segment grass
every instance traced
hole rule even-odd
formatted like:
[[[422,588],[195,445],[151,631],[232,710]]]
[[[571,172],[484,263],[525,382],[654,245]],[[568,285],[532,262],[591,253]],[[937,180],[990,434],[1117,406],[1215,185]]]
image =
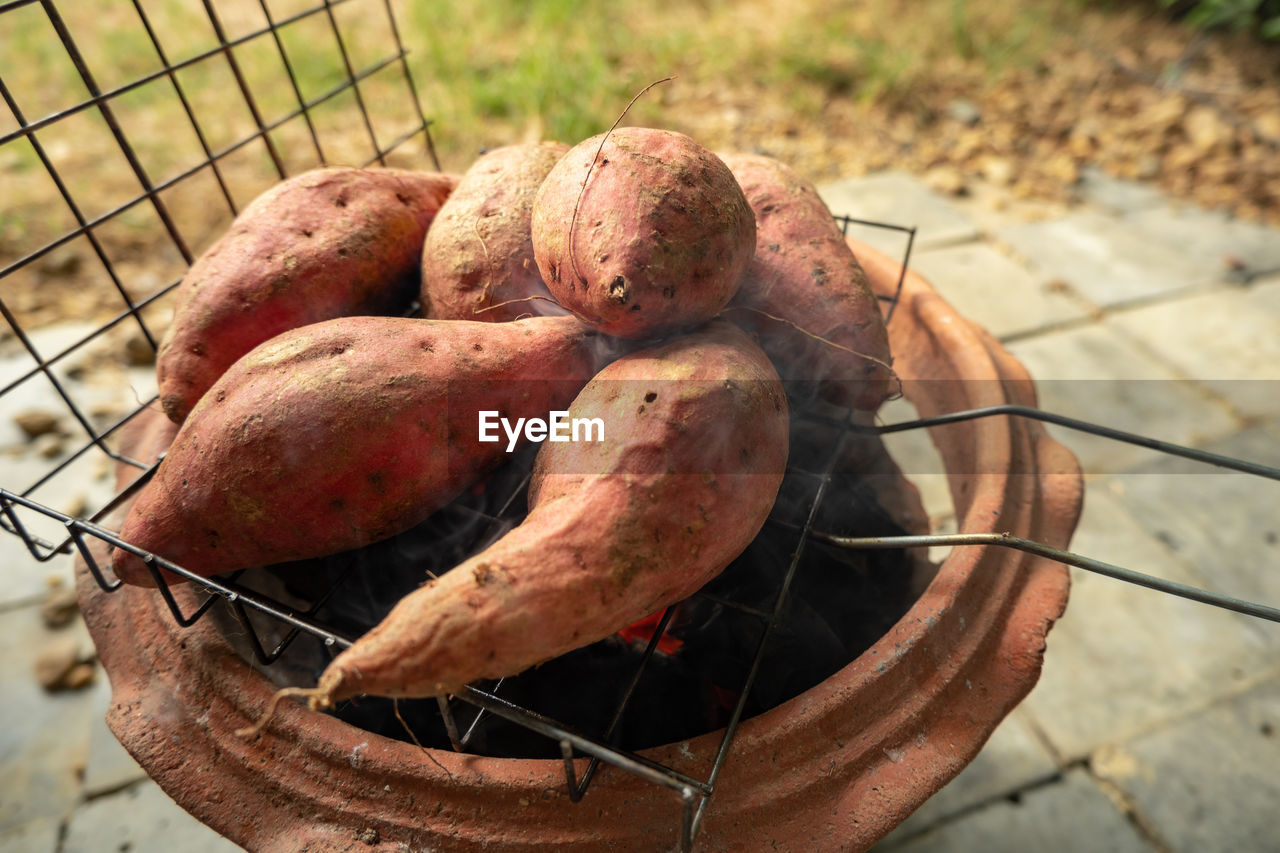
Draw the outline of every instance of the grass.
[[[877,104],[910,104],[959,79],[976,79],[1038,56],[1057,32],[1051,0],[995,5],[958,0],[849,4],[826,0],[620,0],[609,5],[583,0],[457,2],[442,0],[390,0],[409,56],[409,67],[444,168],[461,172],[481,150],[525,139],[554,138],[573,143],[608,128],[635,94],[659,77],[676,76],[638,101],[626,120],[683,130],[712,147],[757,147],[776,134],[837,137],[856,124],[857,111]],[[38,139],[89,221],[139,197],[144,176],[153,186],[182,178],[163,199],[195,252],[215,237],[232,216],[215,176],[239,207],[278,178],[272,152],[291,173],[317,164],[365,162],[374,151],[355,96],[362,97],[381,145],[415,125],[413,102],[398,62],[314,108],[310,125],[295,117],[259,140],[254,110],[270,125],[308,101],[324,99],[348,78],[334,24],[357,72],[392,54],[394,41],[383,0],[335,0],[335,6],[295,20],[271,34],[250,38],[225,56],[216,53],[110,100],[110,110],[137,157],[137,169],[124,159],[102,114],[91,108],[41,130]],[[160,38],[156,49],[132,0],[59,3],[69,30],[101,90],[108,92],[217,48],[218,39],[201,0],[137,0]],[[1,73],[29,122],[82,103],[89,93],[39,3],[0,14]],[[0,147],[0,169],[7,195],[0,207],[0,266],[66,234],[69,212],[30,143],[20,137]],[[144,258],[158,238],[156,216],[145,203],[113,222],[110,260]],[[262,0],[215,0],[218,21],[231,41],[267,27]],[[276,23],[317,8],[319,0],[266,0]],[[393,165],[429,166],[419,146],[392,161]],[[0,135],[18,127],[13,117],[0,108]],[[218,154],[219,175],[210,174],[206,149]],[[56,287],[35,275],[31,284],[56,295]],[[197,117],[193,127],[175,84]],[[252,94],[243,96],[236,72]],[[285,74],[285,57],[298,90]]]
[[[913,4],[850,4],[812,0],[783,4],[760,0],[677,2],[658,1],[599,4],[578,0],[551,0],[534,4],[503,2],[460,4],[440,0],[402,0],[407,42],[419,48],[412,61],[430,110],[437,117],[446,149],[463,162],[479,148],[537,135],[573,142],[609,127],[633,94],[652,81],[674,73],[674,87],[685,92],[721,85],[787,97],[795,114],[820,120],[821,109],[834,97],[862,103],[907,99],[940,68],[960,61],[989,74],[1039,55],[1055,32],[1048,22],[1054,6],[1033,0],[995,7],[958,0],[921,0]],[[687,93],[642,100],[628,119],[634,123],[651,122],[681,129],[683,118],[668,106],[689,102]]]
[[[478,149],[533,136],[575,141],[607,128],[632,96],[651,81],[674,74],[683,91],[718,85],[784,93],[802,116],[836,96],[863,103],[906,98],[937,69],[957,59],[991,71],[1039,54],[1049,33],[1047,0],[990,7],[961,0],[920,0],[908,9],[896,4],[849,4],[812,0],[789,3],[715,0],[595,3],[588,0],[545,0],[532,4],[502,0],[467,5],[446,0],[393,0],[417,86],[452,168],[463,168]],[[2,71],[29,120],[81,101],[88,93],[39,5],[33,4],[0,16],[0,39],[19,48],[20,61]],[[130,1],[62,4],[67,25],[103,91],[157,72],[164,65]],[[316,14],[282,28],[278,34],[304,98],[313,98],[341,84],[347,74],[325,14]],[[224,143],[254,129],[226,63],[202,60],[177,74],[214,136],[225,128]],[[213,29],[198,0],[138,0],[159,33],[165,60],[178,64],[217,46]],[[259,37],[237,47],[233,54],[268,120],[297,107],[297,97],[283,81],[280,52],[271,38]],[[349,0],[333,8],[356,68],[387,53],[392,39],[378,0]],[[120,98],[133,113],[157,112],[160,127],[186,124],[169,82],[163,79]],[[258,0],[220,0],[215,5],[224,30],[233,40],[267,24]],[[690,100],[685,94],[638,103],[630,120],[679,125],[680,117],[663,106]],[[181,156],[166,160],[166,134],[142,133],[132,140],[166,171],[180,165]],[[315,6],[316,0],[274,0],[267,5],[277,21]],[[365,82],[371,99],[405,98],[393,79]],[[37,165],[25,152],[7,153],[3,166],[20,170]],[[0,132],[16,125],[0,112]]]
[[[502,2],[465,4],[429,0],[401,4],[405,11],[406,40],[421,46],[412,61],[426,100],[455,159],[464,162],[478,148],[508,143],[516,138],[537,137],[576,141],[606,129],[632,95],[649,82],[669,74],[680,43],[680,33],[638,44],[634,33],[617,19],[625,7],[579,0],[553,0],[532,4]],[[640,105],[637,116],[652,113],[647,104]]]

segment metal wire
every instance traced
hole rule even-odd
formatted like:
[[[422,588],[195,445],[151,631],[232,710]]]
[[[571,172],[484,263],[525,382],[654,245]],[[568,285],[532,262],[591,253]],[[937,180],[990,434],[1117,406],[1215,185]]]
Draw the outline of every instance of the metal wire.
[[[105,440],[118,424],[104,432],[94,429],[93,420],[76,402],[53,370],[58,363],[126,320],[136,323],[147,345],[155,349],[157,339],[141,312],[178,285],[176,280],[142,298],[131,297],[98,233],[100,227],[145,204],[155,212],[166,240],[187,263],[192,259],[188,240],[169,213],[162,195],[209,169],[232,216],[239,212],[221,165],[228,156],[261,139],[279,178],[287,173],[270,137],[272,131],[301,116],[318,153],[323,153],[320,136],[311,117],[316,108],[346,91],[358,91],[361,83],[398,64],[403,73],[407,101],[415,117],[415,124],[393,140],[381,142],[372,134],[373,155],[361,165],[385,161],[388,154],[420,135],[434,167],[440,168],[426,118],[407,68],[406,53],[389,4],[383,3],[392,31],[393,51],[364,69],[355,70],[348,55],[342,56],[346,78],[307,102],[302,99],[292,64],[280,36],[282,31],[314,16],[324,15],[342,51],[346,49],[333,9],[352,0],[326,0],[283,19],[272,20],[265,0],[260,0],[268,25],[229,39],[211,3],[202,4],[218,39],[218,45],[179,62],[171,61],[155,25],[138,0],[133,0],[140,24],[163,67],[104,92],[53,0],[27,0],[0,4],[0,14],[38,5],[90,96],[71,106],[33,121],[25,115],[5,80],[0,76],[0,94],[18,127],[0,136],[0,147],[24,139],[75,221],[75,227],[0,267],[0,280],[23,269],[77,238],[85,238],[124,309],[113,319],[55,355],[47,356],[33,343],[16,311],[0,297],[0,313],[35,365],[0,390],[0,398],[39,376],[51,386],[90,441],[81,452],[94,448],[114,457]],[[89,109],[100,115],[142,189],[140,193],[95,218],[86,215],[41,141],[38,133]],[[145,169],[127,130],[117,118],[112,104],[122,96],[161,78],[170,83],[203,153],[203,159],[169,179],[156,183]],[[226,62],[255,121],[256,130],[215,152],[176,73],[221,59]],[[263,116],[236,59],[234,49],[268,35],[274,41],[299,107],[270,122]],[[29,495],[62,471],[60,466],[21,491]],[[368,105],[358,98],[358,108],[367,127],[373,128]],[[50,548],[61,553],[71,549],[69,539]]]
[[[351,0],[322,0],[283,19],[272,19],[266,0],[259,0],[267,25],[229,39],[212,3],[202,0],[202,7],[217,40],[216,46],[177,62],[170,60],[162,35],[139,0],[132,2],[140,26],[162,67],[104,91],[55,0],[11,0],[0,4],[0,15],[37,7],[89,97],[34,120],[27,118],[6,81],[0,77],[0,94],[17,127],[0,135],[0,147],[25,140],[76,226],[0,267],[0,280],[28,267],[78,237],[86,240],[123,308],[116,316],[53,355],[41,352],[15,310],[0,297],[0,313],[34,365],[0,389],[0,399],[36,381],[47,383],[86,436],[86,442],[53,465],[20,492],[0,491],[0,526],[19,536],[36,561],[75,551],[88,558],[85,535],[109,541],[95,525],[129,495],[127,488],[90,515],[87,523],[58,513],[34,500],[36,493],[95,449],[108,460],[148,470],[145,464],[116,452],[109,443],[117,431],[156,399],[140,400],[136,408],[101,429],[68,390],[56,370],[72,356],[126,321],[135,323],[147,345],[154,349],[158,341],[141,312],[178,286],[178,279],[139,299],[130,294],[98,232],[101,227],[146,204],[155,214],[165,241],[188,263],[193,259],[189,240],[169,212],[162,195],[208,169],[231,216],[239,212],[221,164],[231,154],[261,139],[278,179],[288,174],[270,133],[295,118],[303,118],[321,162],[326,162],[312,112],[346,90],[357,91],[357,106],[367,127],[373,128],[368,106],[358,95],[359,84],[398,63],[404,75],[405,99],[416,118],[414,125],[391,141],[380,142],[372,133],[373,155],[361,165],[386,161],[386,156],[419,135],[435,169],[439,167],[427,120],[408,71],[405,50],[389,3],[382,4],[392,30],[391,52],[361,70],[352,66],[333,9]],[[88,217],[39,137],[40,133],[86,111],[98,114],[142,191],[97,217]],[[155,182],[144,165],[129,130],[118,118],[113,105],[123,96],[161,79],[167,79],[204,155],[198,162],[164,181]],[[215,151],[178,73],[217,61],[226,62],[257,129]],[[323,14],[342,54],[345,79],[308,101],[304,100],[280,32]],[[265,118],[236,57],[235,49],[267,36],[272,38],[299,106],[272,121]],[[68,535],[54,543],[31,531],[19,516],[19,508],[57,520]],[[162,593],[179,623],[190,624],[208,609],[204,604],[194,614],[183,614],[162,584]],[[216,591],[241,609],[256,604],[231,586]],[[115,589],[92,560],[87,561],[103,589]],[[279,655],[279,647],[255,656],[267,660]],[[270,613],[270,602],[257,609]],[[321,633],[327,643],[338,639]],[[145,473],[132,488],[145,483]]]
[[[743,709],[772,631],[778,622],[808,537],[846,548],[906,548],[939,545],[990,545],[1015,548],[1131,583],[1273,621],[1280,621],[1280,610],[1164,580],[1030,540],[998,533],[861,538],[832,536],[814,528],[813,521],[821,507],[830,471],[823,472],[806,521],[795,527],[798,543],[771,612],[747,607],[739,608],[760,618],[763,630],[737,703],[705,779],[695,779],[608,743],[614,728],[625,713],[638,682],[669,619],[669,610],[658,624],[608,727],[596,738],[567,729],[564,725],[501,698],[501,681],[489,692],[467,687],[456,699],[479,710],[471,731],[483,714],[492,714],[522,726],[558,743],[563,753],[567,788],[574,802],[584,797],[602,761],[679,793],[688,818],[681,818],[681,850],[690,850],[741,721]],[[83,532],[147,557],[167,606],[178,624],[189,625],[201,618],[218,599],[229,602],[246,628],[258,661],[272,663],[297,636],[308,632],[332,647],[345,648],[351,641],[308,620],[341,583],[341,578],[303,615],[288,614],[283,606],[246,591],[232,580],[222,582],[197,577],[175,565],[135,549],[104,530],[62,515],[100,586],[113,590],[83,543]],[[208,595],[195,611],[183,612],[165,582],[162,570],[170,570],[206,588]],[[291,626],[290,632],[274,649],[267,651],[247,617],[251,609]],[[442,714],[455,749],[464,750],[471,734],[460,736],[448,703],[441,703]],[[1011,412],[993,407],[962,412],[940,419],[943,424]],[[937,418],[880,426],[880,432],[889,433],[940,425]],[[37,509],[34,503],[0,491],[0,507],[8,517],[14,504]],[[591,757],[586,770],[579,779],[571,759],[575,752]],[[1020,408],[1011,414],[1031,416],[1048,414],[1034,410],[1028,413]],[[850,423],[847,431],[852,434],[866,429]],[[1241,463],[1238,469],[1251,472],[1252,463]],[[1207,463],[1218,464],[1222,461],[1213,456]]]
[[[1167,454],[1272,480],[1280,480],[1280,469],[1264,464],[1160,440],[1151,437],[1028,406],[1013,404],[1004,404],[948,413],[891,425],[857,425],[852,428],[856,431],[883,435],[957,423],[999,415],[1010,415],[1039,421],[1145,448]]]
[[[814,531],[814,536],[836,546],[854,549],[896,549],[917,547],[986,545],[1011,548],[1067,564],[1088,571],[1186,599],[1274,622],[1280,622],[1280,609],[1160,578],[1006,533],[937,534],[887,537],[846,537],[829,535]]]

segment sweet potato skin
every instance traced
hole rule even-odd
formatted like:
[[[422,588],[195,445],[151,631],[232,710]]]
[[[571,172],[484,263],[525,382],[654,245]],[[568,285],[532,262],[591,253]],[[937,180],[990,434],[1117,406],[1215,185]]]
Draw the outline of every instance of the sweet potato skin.
[[[544,141],[509,145],[484,153],[465,171],[428,230],[422,250],[420,299],[425,316],[438,319],[461,319],[503,322],[526,316],[566,313],[554,304],[535,263],[530,230],[533,200],[544,178],[570,147],[562,142]]]
[[[596,370],[596,335],[569,317],[529,319],[506,324],[379,317],[345,317],[287,332],[254,349],[225,373],[193,410],[120,530],[122,539],[203,575],[342,552],[403,532],[452,499],[505,455],[506,442],[479,442],[477,411],[491,408],[510,418],[544,416],[549,409],[562,409]],[[112,565],[125,582],[147,584],[154,582],[140,560],[118,550]]]
[[[239,214],[226,233],[195,261],[177,289],[173,320],[158,348],[157,371],[162,406],[170,418],[180,424],[200,397],[234,361],[260,343],[286,330],[344,315],[393,313],[407,309],[416,293],[421,250],[427,229],[458,180],[456,175],[405,170],[334,167],[311,170],[281,182],[258,197]]]
[[[758,221],[756,247],[740,289],[724,315],[755,335],[786,381],[817,383],[820,395],[834,403],[861,410],[875,410],[891,391],[891,358],[887,332],[877,300],[854,253],[850,249],[832,215],[812,184],[784,163],[770,156],[727,152],[721,155],[743,189]]]
[[[558,301],[594,328],[621,338],[647,339],[698,326],[716,315],[732,298],[755,246],[755,219],[739,186],[721,159],[684,134],[663,130],[623,127],[576,144],[552,169],[535,197],[531,227],[535,258],[544,281]]]
[[[487,549],[405,597],[382,622],[335,659],[322,675],[314,703],[319,706],[362,693],[392,696],[428,696],[452,692],[472,680],[509,675],[613,633],[661,607],[688,596],[725,568],[752,541],[775,502],[786,462],[789,414],[785,394],[769,360],[745,334],[728,323],[716,322],[702,330],[620,357],[594,378],[569,407],[571,417],[602,417],[606,442],[544,444],[538,454],[529,495],[532,509],[524,521]]]

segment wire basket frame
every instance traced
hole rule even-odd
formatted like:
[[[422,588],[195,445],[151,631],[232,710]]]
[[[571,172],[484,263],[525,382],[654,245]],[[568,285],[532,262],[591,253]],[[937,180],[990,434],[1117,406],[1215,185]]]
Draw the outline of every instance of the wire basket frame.
[[[261,163],[263,180],[277,181],[310,166],[335,162],[350,133],[335,134],[325,128],[324,112],[340,102],[355,113],[366,152],[357,165],[386,165],[418,139],[426,162],[440,167],[389,0],[316,0],[275,18],[268,0],[256,0],[260,16],[255,24],[233,28],[221,18],[212,0],[199,0],[199,11],[212,36],[212,44],[179,55],[141,0],[131,0],[137,35],[155,53],[152,69],[117,84],[104,86],[73,25],[62,16],[55,0],[0,0],[0,27],[23,16],[63,52],[85,96],[45,114],[33,117],[21,91],[0,75],[0,91],[12,121],[0,127],[0,152],[22,149],[33,172],[45,178],[68,226],[32,238],[32,245],[0,254],[0,312],[16,345],[30,357],[30,368],[0,380],[0,400],[18,400],[35,386],[54,391],[82,436],[82,444],[29,481],[0,489],[0,525],[20,537],[36,561],[78,552],[101,589],[109,593],[120,586],[95,560],[88,544],[92,538],[140,555],[150,564],[160,593],[178,624],[189,626],[223,603],[246,628],[256,661],[269,666],[300,636],[311,635],[335,652],[353,642],[312,618],[342,580],[302,612],[238,584],[236,574],[216,580],[196,577],[175,564],[138,549],[98,523],[147,481],[155,467],[119,454],[113,442],[120,428],[155,402],[155,395],[105,419],[69,389],[64,372],[73,359],[119,330],[135,331],[153,352],[156,347],[155,317],[181,279],[181,272],[139,289],[106,233],[114,225],[143,214],[180,269],[193,260],[202,239],[168,203],[174,191],[203,181],[227,218],[237,214],[247,196],[236,175],[238,158],[251,154]],[[566,784],[574,802],[586,793],[602,761],[678,793],[680,849],[689,851],[743,714],[757,668],[785,603],[807,541],[823,539],[856,549],[978,543],[945,536],[860,540],[827,536],[813,527],[831,472],[806,472],[816,487],[806,521],[795,530],[796,546],[770,611],[757,611],[762,629],[749,672],[707,777],[693,778],[609,743],[672,614],[667,609],[603,733],[585,734],[501,698],[501,683],[491,691],[467,688],[452,701],[440,700],[440,712],[455,749],[464,750],[481,714],[496,714],[555,741],[564,759]],[[35,340],[24,306],[13,304],[3,283],[34,272],[59,250],[83,240],[102,269],[95,277],[115,304],[96,326],[49,350]],[[100,124],[135,187],[96,211],[44,137],[88,115]],[[1280,470],[1024,407],[1000,407],[872,428],[841,424],[841,430],[887,433],[997,415],[1031,418],[1266,478],[1280,480]],[[124,113],[130,96],[163,89],[183,118],[199,152],[194,160],[158,174]],[[58,511],[41,500],[41,491],[60,478],[81,476],[76,465],[94,456],[135,466],[140,474],[133,484],[84,515]],[[1075,566],[1278,622],[1280,610],[1171,584],[1074,554],[996,536],[981,542],[1025,549]],[[215,68],[249,117],[246,132],[221,140],[200,108],[194,78]],[[344,8],[383,14],[389,39],[377,57],[358,57],[339,18]],[[319,87],[300,70],[301,60],[290,39],[317,31],[331,37],[336,77]],[[252,49],[275,58],[277,90],[288,104],[269,106],[241,54]],[[195,608],[183,610],[164,579],[162,568],[192,580],[208,593]],[[390,129],[379,111],[385,102],[365,94],[372,85],[391,86],[410,119]],[[904,234],[903,276],[909,264],[915,231],[905,226],[844,218],[842,222],[891,229]],[[284,637],[270,643],[252,627],[251,612],[282,626]],[[288,130],[303,140],[302,153],[282,144]],[[475,709],[469,726],[460,725],[459,703]],[[574,755],[591,757],[584,774],[575,773]],[[897,300],[890,297],[886,315],[891,323]]]
[[[104,289],[96,301],[105,317],[99,325],[49,351],[32,340],[29,321],[10,286],[0,293],[0,311],[11,335],[32,360],[29,369],[3,379],[0,395],[14,400],[38,385],[54,390],[85,439],[84,446],[19,489],[30,497],[93,449],[121,462],[110,441],[118,429],[152,400],[107,421],[67,390],[64,372],[74,357],[105,343],[109,332],[134,332],[153,353],[159,339],[155,328],[195,251],[263,187],[306,169],[341,161],[360,166],[387,165],[393,154],[407,154],[409,143],[420,139],[424,153],[413,158],[440,167],[389,0],[312,0],[286,17],[274,18],[268,0],[257,0],[258,19],[233,34],[210,0],[200,0],[199,15],[208,33],[183,59],[173,59],[153,18],[140,0],[131,0],[136,19],[119,26],[133,36],[136,48],[154,51],[148,71],[104,90],[81,45],[85,34],[74,30],[52,0],[6,0],[0,3],[0,23],[45,52],[61,49],[69,63],[63,83],[83,90],[87,95],[40,117],[29,117],[23,94],[0,75],[0,92],[12,120],[0,125],[0,149],[20,163],[22,180],[9,181],[9,202],[41,206],[43,211],[6,211],[6,224],[44,218],[71,222],[63,230],[31,228],[0,244],[0,281],[33,280],[42,287],[43,267],[71,244],[86,245],[101,269],[93,284]],[[88,156],[125,164],[128,177],[103,205],[68,168],[67,139],[45,142],[64,128],[99,131],[100,137],[73,140],[89,149]],[[122,117],[140,96],[145,107],[182,120],[190,132],[189,161],[177,163],[156,155],[157,142]],[[127,280],[121,251],[111,244],[122,223],[153,242],[147,248],[170,258],[171,278],[139,284]],[[379,54],[356,59],[338,16],[343,9],[383,15],[389,41]],[[239,136],[210,130],[221,121],[200,114],[200,96],[228,81],[235,89],[218,97],[243,112]],[[199,190],[197,203],[214,209],[202,222],[184,223],[172,210],[171,199]],[[354,144],[348,126],[332,127],[332,110],[347,105],[358,115],[363,144]],[[315,65],[324,52],[316,37],[329,36],[329,67],[300,74],[300,63]],[[275,74],[271,109],[251,81]],[[240,57],[250,51],[261,67],[253,72]],[[168,125],[161,147],[182,129]],[[364,88],[377,85],[378,100],[365,96]],[[89,517],[99,519],[110,506]]]

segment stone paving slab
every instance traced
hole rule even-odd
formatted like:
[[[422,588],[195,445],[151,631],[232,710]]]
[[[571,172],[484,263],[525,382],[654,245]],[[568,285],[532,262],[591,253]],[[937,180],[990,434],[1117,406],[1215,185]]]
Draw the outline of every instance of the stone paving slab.
[[[978,237],[978,229],[973,220],[945,197],[929,189],[910,175],[893,171],[884,171],[857,178],[843,180],[820,187],[818,191],[834,215],[916,229],[912,252],[927,248],[973,240]],[[896,258],[901,258],[907,244],[907,235],[901,231],[851,224],[847,234]]]
[[[0,609],[38,602],[45,596],[53,582],[69,586],[73,583],[73,557],[69,554],[56,554],[44,561],[37,560],[28,549],[23,538],[4,529],[0,534],[0,571],[4,580],[0,585]],[[86,457],[30,496],[32,500],[58,512],[84,517],[110,500],[115,494],[113,481],[107,474],[104,455],[95,450],[91,454],[99,459]],[[26,533],[47,543],[61,543],[67,534],[65,526],[56,519],[35,510],[17,507],[16,512]],[[9,477],[29,474],[34,478],[44,476],[50,463],[46,460],[24,459],[5,468],[0,487],[9,488]]]
[[[128,851],[132,853],[237,853],[243,849],[197,821],[175,803],[154,783],[148,781],[130,787],[120,792],[93,800],[78,809],[70,822],[60,853],[100,853],[104,851]]]
[[[4,417],[0,419],[0,449],[6,450],[23,444],[26,440],[22,432],[13,420],[14,416],[28,409],[50,408],[59,415],[66,409],[48,380],[35,376],[11,388],[5,395]],[[97,325],[86,323],[65,323],[33,330],[28,337],[42,358],[48,359],[78,342],[95,329]],[[35,358],[14,339],[0,344],[0,387],[7,387],[31,373],[38,366]]]
[[[960,245],[924,250],[913,256],[913,266],[965,317],[979,324],[999,339],[1022,335],[1067,322],[1085,320],[1091,311],[1088,305],[1064,293],[1043,277],[1034,275],[1025,267],[986,243],[968,243]]]
[[[1160,304],[1117,313],[1109,322],[1156,353],[1161,359],[1220,394],[1245,416],[1280,419],[1280,276],[1258,281],[1250,287],[1224,286]],[[1275,243],[1280,248],[1280,235]]]
[[[38,374],[6,392],[0,424],[0,487],[24,496],[48,508],[74,516],[86,517],[114,497],[113,463],[107,454],[95,447],[76,455],[91,438],[52,383]],[[154,367],[103,369],[99,359],[110,339],[85,345],[53,368],[63,389],[97,429],[103,429],[156,393]],[[0,571],[4,571],[4,583],[0,584],[0,608],[39,600],[51,575],[70,582],[70,558],[56,557],[44,564],[31,557],[21,538],[4,530],[0,535]],[[50,358],[78,342],[97,327],[91,324],[67,323],[36,330],[29,337],[43,358]],[[0,353],[0,388],[27,376],[36,361],[14,341],[7,341]],[[18,509],[20,522],[29,534],[49,542],[61,542],[66,532],[61,523],[33,510]],[[25,412],[43,412],[57,419],[57,439],[53,434],[34,440],[25,437],[14,418]]]
[[[1228,700],[1191,717],[1123,745],[1119,751],[1122,759],[1107,761],[1108,780],[1123,790],[1173,853],[1202,853],[1206,851],[1268,851],[1280,849],[1276,808],[1280,801],[1280,681],[1271,681],[1235,699]]]
[[[1059,781],[1025,791],[1016,802],[1005,800],[964,816],[961,820],[944,823],[904,842],[878,845],[876,850],[887,853],[1021,853],[1032,851],[1054,851],[1058,853],[1155,853],[1083,769],[1073,769]]]
[[[49,818],[39,818],[0,832],[0,853],[57,853],[60,836],[60,821]]]
[[[1171,252],[1196,264],[1218,268],[1220,276],[1229,278],[1280,272],[1280,230],[1262,224],[1232,218],[1223,212],[1207,210],[1188,205],[1161,204],[1129,212],[1125,218],[1139,233],[1167,247]]]
[[[3,782],[0,786],[0,833],[43,817],[56,821],[69,815],[80,799],[80,775],[86,765],[91,717],[95,711],[94,688],[49,694],[37,683],[33,669],[36,658],[49,642],[71,635],[87,649],[93,648],[82,623],[55,632],[45,628],[35,606],[0,611],[0,712],[0,765],[3,769]]]
[[[128,753],[108,728],[105,718],[110,707],[111,697],[109,687],[104,684],[104,689],[98,690],[94,698],[94,710],[89,737],[89,744],[82,786],[83,795],[88,799],[117,791],[147,778],[146,773]]]
[[[1076,191],[1083,202],[1111,213],[1126,214],[1166,204],[1166,198],[1159,189],[1151,184],[1115,178],[1096,167],[1085,167],[1081,172]]]
[[[1020,790],[1049,780],[1059,772],[1054,758],[1039,741],[1026,714],[1016,709],[997,728],[976,758],[946,786],[926,802],[903,823],[881,842],[886,847],[920,833],[957,814],[1006,797]]]
[[[1233,432],[1240,424],[1228,408],[1199,387],[1182,379],[1176,371],[1116,330],[1109,321],[1049,333],[1009,343],[1008,350],[1026,366],[1037,383],[1039,405],[1043,410],[1122,430],[1181,444],[1197,444]],[[1148,462],[1153,452],[1140,447],[1052,425],[1048,432],[1076,453],[1087,475],[1111,473]]]
[[[1022,705],[1064,761],[1079,760],[1105,744],[1121,741],[1201,709],[1217,696],[1237,692],[1280,668],[1275,649],[1251,618],[1072,568],[1073,587],[1065,615],[1051,630],[1042,678]],[[1115,479],[1088,482],[1082,521],[1069,549],[1081,554],[1155,576],[1204,588],[1211,584],[1179,554],[1167,548],[1129,512],[1132,501]],[[1152,488],[1160,489],[1159,478],[1147,477]]]
[[[0,419],[0,452],[19,449],[29,441],[14,421],[15,416],[29,410],[46,411],[58,417],[61,431],[81,440],[87,435],[72,415],[63,393],[88,417],[101,410],[125,412],[156,392],[154,366],[127,368],[120,366],[114,348],[119,340],[104,336],[91,341],[50,366],[50,372],[58,382],[57,386],[42,372],[29,376],[37,364],[32,355],[14,341],[7,341],[0,352],[0,388],[23,380],[5,393],[3,415]],[[42,358],[50,359],[76,344],[98,328],[94,324],[64,323],[33,330],[28,337]]]
[[[1106,308],[1166,295],[1221,280],[1224,272],[1221,263],[1172,251],[1168,244],[1130,222],[1094,210],[1078,210],[1056,219],[1008,226],[997,230],[996,237],[1007,244],[1036,271],[1071,288],[1096,306]]]
[[[907,478],[920,490],[922,505],[932,520],[954,516],[954,508],[942,460],[926,429],[917,429],[885,434],[882,439],[885,447]],[[886,402],[879,411],[877,421],[883,424],[898,424],[916,420],[920,417],[917,409],[903,397]]]
[[[47,596],[52,586],[57,585],[69,587],[74,583],[73,559],[68,555],[58,555],[46,562],[38,562],[32,557],[19,537],[6,531],[0,531],[0,577],[4,578],[0,586],[0,610],[4,610],[39,603]]]

